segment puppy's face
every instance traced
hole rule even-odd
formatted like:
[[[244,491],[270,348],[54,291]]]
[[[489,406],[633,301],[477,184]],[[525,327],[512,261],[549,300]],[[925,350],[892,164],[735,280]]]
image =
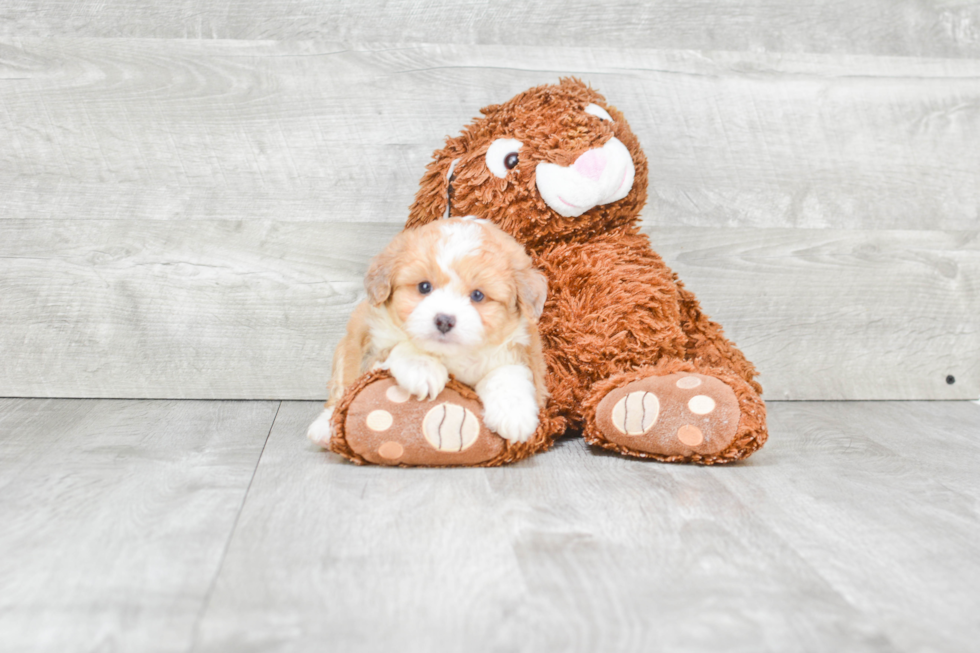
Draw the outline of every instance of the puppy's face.
[[[519,244],[494,226],[470,220],[450,219],[403,232],[373,262],[366,279],[369,297],[374,304],[385,304],[394,322],[406,331],[417,346],[433,353],[444,354],[457,350],[499,344],[520,328],[522,318],[536,320],[543,306],[547,286],[543,275],[532,268],[530,259]]]

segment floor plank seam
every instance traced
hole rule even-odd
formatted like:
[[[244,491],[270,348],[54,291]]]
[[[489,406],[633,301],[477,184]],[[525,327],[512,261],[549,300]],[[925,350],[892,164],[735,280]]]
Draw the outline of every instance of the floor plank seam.
[[[224,546],[219,561],[207,590],[198,615],[195,621],[192,638],[188,653],[192,653],[197,650],[200,633],[200,629],[204,616],[208,611],[217,582],[222,572],[230,545],[233,540],[242,513],[248,498],[250,491],[282,406],[283,401],[279,401],[276,412],[272,420],[264,442],[256,461],[252,474],[247,485]]]

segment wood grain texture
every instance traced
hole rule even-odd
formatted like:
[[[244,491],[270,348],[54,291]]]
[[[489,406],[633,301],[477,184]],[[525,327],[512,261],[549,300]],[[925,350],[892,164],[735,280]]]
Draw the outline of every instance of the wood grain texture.
[[[0,219],[241,219],[245,220],[403,222],[429,155],[488,103],[501,101],[526,88],[575,74],[594,85],[625,113],[651,161],[651,197],[644,218],[656,225],[921,229],[974,229],[980,220],[980,60],[683,51],[590,47],[419,45],[389,46],[326,43],[212,42],[174,40],[49,38],[6,40],[0,52]]]
[[[970,651],[980,633],[980,624],[975,615],[980,606],[980,559],[976,554],[980,490],[976,469],[980,453],[980,406],[968,402],[930,404],[895,402],[871,404],[849,402],[824,404],[780,403],[770,413],[770,428],[775,436],[758,464],[734,467],[718,480],[806,564],[815,567],[830,586],[862,613],[875,614],[891,651]],[[790,478],[786,473],[791,466],[798,470]]]
[[[413,2],[409,0],[366,0],[355,3],[309,0],[282,2],[251,0],[104,3],[96,0],[7,0],[0,11],[0,36],[73,36],[211,39],[313,39],[439,43],[565,46],[599,46],[614,43],[629,47],[962,57],[980,56],[980,6],[974,1],[867,0],[860,3],[832,0],[815,3],[772,0],[766,2],[703,0],[662,0],[639,2],[632,0],[572,0],[529,3],[512,0],[491,3],[484,0]]]
[[[201,611],[275,415],[279,402],[192,402],[7,400],[0,400],[0,585],[0,647],[5,651],[186,651],[191,644],[195,623]]]
[[[208,221],[94,221],[0,220],[0,354],[0,396],[62,396],[200,398],[323,398],[334,348],[356,303],[363,298],[362,278],[369,261],[399,229],[398,225]],[[759,367],[768,399],[959,399],[980,397],[980,238],[976,232],[660,228],[647,226],[654,248],[700,298],[704,308]]]
[[[971,651],[979,634],[980,562],[974,553],[980,525],[976,509],[979,406],[969,403],[773,403],[770,444],[745,463],[723,469],[665,465],[627,459],[588,449],[581,440],[562,440],[554,450],[504,469],[408,470],[355,467],[306,443],[301,433],[320,409],[316,404],[283,403],[198,632],[194,651],[441,650],[494,651],[720,651]],[[951,470],[955,483],[936,476],[936,470]]]
[[[759,368],[767,399],[974,399],[980,394],[980,232],[857,231],[769,229],[697,230],[648,228],[654,248],[698,297],[707,312]]]
[[[0,349],[4,370],[0,396],[65,396],[189,398],[242,398],[317,397],[324,395],[332,350],[362,292],[367,261],[395,234],[396,226],[216,221],[27,221],[0,221],[0,230],[11,239],[0,245],[4,274],[0,276],[0,322],[6,330]]]

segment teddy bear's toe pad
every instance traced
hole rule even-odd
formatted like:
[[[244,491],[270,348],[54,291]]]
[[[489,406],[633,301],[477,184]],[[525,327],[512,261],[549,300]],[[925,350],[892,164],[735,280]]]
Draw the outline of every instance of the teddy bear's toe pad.
[[[635,452],[671,456],[703,455],[717,453],[729,445],[736,436],[740,413],[738,402],[732,389],[719,379],[707,375],[683,373],[643,378],[616,389],[605,396],[599,404],[596,415],[598,429],[607,440]]]
[[[427,466],[472,465],[492,459],[503,451],[505,442],[485,427],[480,419],[483,409],[477,400],[464,398],[459,393],[447,388],[432,401],[421,401],[409,395],[391,378],[384,378],[365,387],[352,402],[347,412],[344,427],[347,441],[352,450],[369,462],[382,465],[410,465]]]

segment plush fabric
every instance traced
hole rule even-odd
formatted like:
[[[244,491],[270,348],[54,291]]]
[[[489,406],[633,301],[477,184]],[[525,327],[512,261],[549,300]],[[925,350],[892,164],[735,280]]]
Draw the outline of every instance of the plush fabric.
[[[452,378],[442,393],[434,401],[419,401],[413,398],[399,397],[390,391],[395,381],[387,371],[375,370],[364,375],[351,386],[337,405],[333,415],[334,435],[330,442],[330,450],[358,464],[375,464],[404,467],[423,466],[497,466],[518,461],[550,447],[556,434],[564,429],[564,419],[542,411],[540,424],[535,434],[525,443],[509,443],[490,432],[480,423],[476,440],[460,451],[441,451],[431,443],[425,432],[426,418],[430,411],[443,411],[445,406],[458,406],[479,415],[480,403],[475,391]],[[390,417],[381,421],[381,429],[363,426],[378,412],[387,413]]]
[[[702,311],[698,302],[654,251],[640,227],[639,214],[647,198],[648,168],[644,153],[621,112],[579,79],[563,79],[559,84],[531,88],[503,104],[489,106],[457,136],[449,138],[426,169],[406,226],[412,228],[445,217],[471,215],[492,221],[523,244],[549,281],[549,294],[539,325],[547,366],[547,382],[551,396],[533,445],[522,451],[526,454],[547,448],[556,436],[579,432],[591,443],[623,454],[671,462],[728,463],[750,455],[766,442],[765,409],[754,367]],[[658,395],[656,401],[637,394],[629,406],[657,406],[661,416],[645,435],[633,437],[616,432],[611,410],[633,388]],[[539,190],[541,169],[554,177],[556,165],[562,188],[596,183],[599,190],[575,196],[605,203],[573,210]],[[629,166],[607,146],[616,139],[632,158]],[[685,387],[696,383],[691,376],[703,382],[702,395]],[[515,152],[517,156],[505,160],[503,169],[495,160]],[[611,182],[607,166],[618,166]],[[705,406],[719,412],[704,416]]]

